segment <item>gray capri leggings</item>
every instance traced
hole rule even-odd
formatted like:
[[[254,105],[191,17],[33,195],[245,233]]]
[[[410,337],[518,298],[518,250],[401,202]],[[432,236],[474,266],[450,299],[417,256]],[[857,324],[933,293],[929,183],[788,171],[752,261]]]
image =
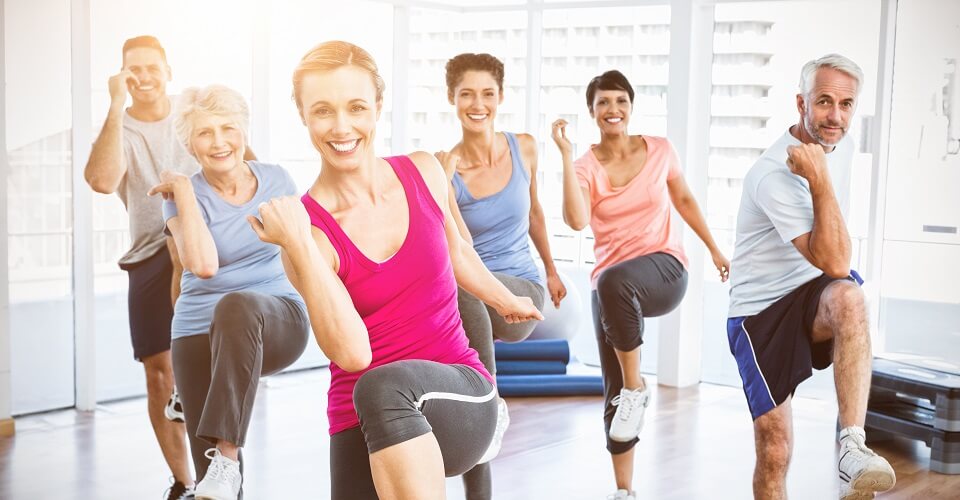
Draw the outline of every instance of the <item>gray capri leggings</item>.
[[[220,439],[243,447],[245,441],[260,377],[275,373],[294,363],[304,351],[309,335],[309,323],[303,305],[288,298],[243,291],[225,294],[215,308],[209,335],[196,335],[175,339],[172,345],[172,361],[183,408],[187,432],[198,482],[204,476],[210,461],[203,453]]]
[[[517,342],[527,339],[537,324],[536,320],[509,324],[496,311],[460,287],[458,293],[458,307],[465,331],[471,347],[477,351],[483,364],[492,375],[496,375],[493,344],[495,338],[508,342]],[[497,272],[491,273],[516,296],[529,297],[539,310],[543,309],[545,292],[542,286],[529,280]]]
[[[496,388],[476,370],[464,365],[450,365],[422,360],[403,360],[377,367],[361,376],[354,388],[353,401],[361,425],[331,435],[330,447],[331,499],[336,500],[358,500],[377,499],[369,462],[369,454],[432,432],[440,445],[446,477],[462,474],[473,467],[489,446],[495,430],[497,415]]]
[[[623,443],[610,440],[608,433],[617,408],[611,402],[623,387],[622,370],[614,349],[627,352],[638,348],[643,342],[644,318],[665,315],[678,306],[686,292],[688,276],[687,272],[676,258],[666,253],[655,253],[630,259],[608,267],[598,277],[596,289],[592,293],[592,308],[603,379],[605,400],[604,421],[607,438],[607,449],[613,454],[621,454],[633,448],[638,440]]]
[[[458,293],[458,305],[464,329],[469,341],[470,347],[477,351],[481,361],[490,373],[495,376],[496,370],[494,351],[494,338],[509,342],[518,342],[524,340],[531,334],[537,323],[533,321],[518,323],[507,323],[496,311],[460,287]],[[463,481],[467,500],[490,500],[492,496],[492,475],[489,462],[478,465],[463,475]],[[529,297],[537,308],[542,311],[544,306],[545,292],[542,286],[529,280],[498,272],[491,273],[499,280],[515,295]]]

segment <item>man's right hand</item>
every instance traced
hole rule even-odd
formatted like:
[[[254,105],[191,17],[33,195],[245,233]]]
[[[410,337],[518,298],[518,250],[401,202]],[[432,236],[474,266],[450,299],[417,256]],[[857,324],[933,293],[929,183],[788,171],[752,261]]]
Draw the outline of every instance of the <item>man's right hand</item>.
[[[791,172],[796,175],[800,176],[807,180],[812,189],[824,181],[828,179],[828,175],[827,163],[823,146],[815,144],[803,144],[796,146],[788,146],[787,151],[788,157],[786,163]]]
[[[124,69],[109,78],[108,83],[108,87],[112,104],[121,106],[125,103],[130,84],[131,86],[139,86],[139,80],[131,71]]]

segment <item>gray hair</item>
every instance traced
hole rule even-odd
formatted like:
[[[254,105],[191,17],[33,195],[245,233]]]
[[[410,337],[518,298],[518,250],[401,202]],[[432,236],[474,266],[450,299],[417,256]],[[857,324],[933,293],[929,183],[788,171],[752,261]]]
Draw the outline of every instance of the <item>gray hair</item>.
[[[835,53],[831,53],[810,61],[803,66],[799,83],[801,95],[808,96],[813,89],[814,80],[817,71],[822,68],[831,68],[842,72],[850,76],[856,80],[857,86],[857,95],[860,92],[864,78],[864,74],[859,66],[849,58]]]
[[[190,151],[190,139],[193,132],[194,122],[198,115],[203,114],[225,117],[231,120],[242,132],[245,140],[249,140],[249,110],[244,98],[239,92],[222,85],[211,85],[203,88],[191,87],[184,90],[177,101],[177,107],[174,113],[174,125],[179,140]]]

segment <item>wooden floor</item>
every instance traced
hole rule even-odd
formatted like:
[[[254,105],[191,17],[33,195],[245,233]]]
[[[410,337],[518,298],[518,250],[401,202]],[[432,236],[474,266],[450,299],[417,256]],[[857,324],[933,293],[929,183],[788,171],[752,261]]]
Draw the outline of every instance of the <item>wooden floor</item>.
[[[143,398],[103,405],[95,412],[62,411],[18,418],[15,438],[0,438],[0,498],[21,500],[114,499],[159,499],[167,484],[167,471],[149,429]],[[741,390],[704,384],[686,389],[657,388],[637,450],[635,484],[640,499],[749,499],[753,460],[752,427]],[[508,399],[512,421],[500,456],[493,462],[495,499],[604,499],[614,488],[600,420],[601,400],[597,397]],[[246,449],[247,467],[245,486],[246,499],[326,499],[329,491],[328,442],[324,397],[329,378],[326,369],[276,376],[260,391]],[[791,499],[837,499],[834,433],[835,405],[802,398],[794,403],[797,441],[789,483]],[[895,489],[880,498],[892,499],[960,499],[960,476],[946,476],[928,472],[929,450],[921,443],[898,439],[873,446],[891,461],[899,476]],[[448,498],[463,498],[458,478],[448,479]]]

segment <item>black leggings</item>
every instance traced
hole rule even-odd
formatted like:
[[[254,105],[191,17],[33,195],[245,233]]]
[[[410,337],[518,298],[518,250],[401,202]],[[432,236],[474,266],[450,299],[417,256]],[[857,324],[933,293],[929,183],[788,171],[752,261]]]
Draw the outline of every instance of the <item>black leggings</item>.
[[[369,454],[432,432],[441,448],[446,477],[458,475],[474,467],[491,442],[496,424],[498,406],[495,387],[475,369],[464,365],[449,365],[423,360],[402,360],[375,368],[361,376],[354,389],[353,400],[361,425],[332,435],[330,441],[331,499],[336,500],[360,500],[377,499],[369,462]]]
[[[620,262],[604,270],[598,277],[596,289],[592,293],[592,310],[603,378],[605,403],[604,421],[607,438],[607,449],[613,454],[621,454],[633,448],[638,439],[625,443],[612,441],[608,435],[616,408],[611,402],[623,387],[622,370],[614,349],[627,352],[637,349],[643,342],[644,317],[655,317],[669,313],[682,301],[687,285],[688,273],[674,256],[663,253],[655,253]]]

